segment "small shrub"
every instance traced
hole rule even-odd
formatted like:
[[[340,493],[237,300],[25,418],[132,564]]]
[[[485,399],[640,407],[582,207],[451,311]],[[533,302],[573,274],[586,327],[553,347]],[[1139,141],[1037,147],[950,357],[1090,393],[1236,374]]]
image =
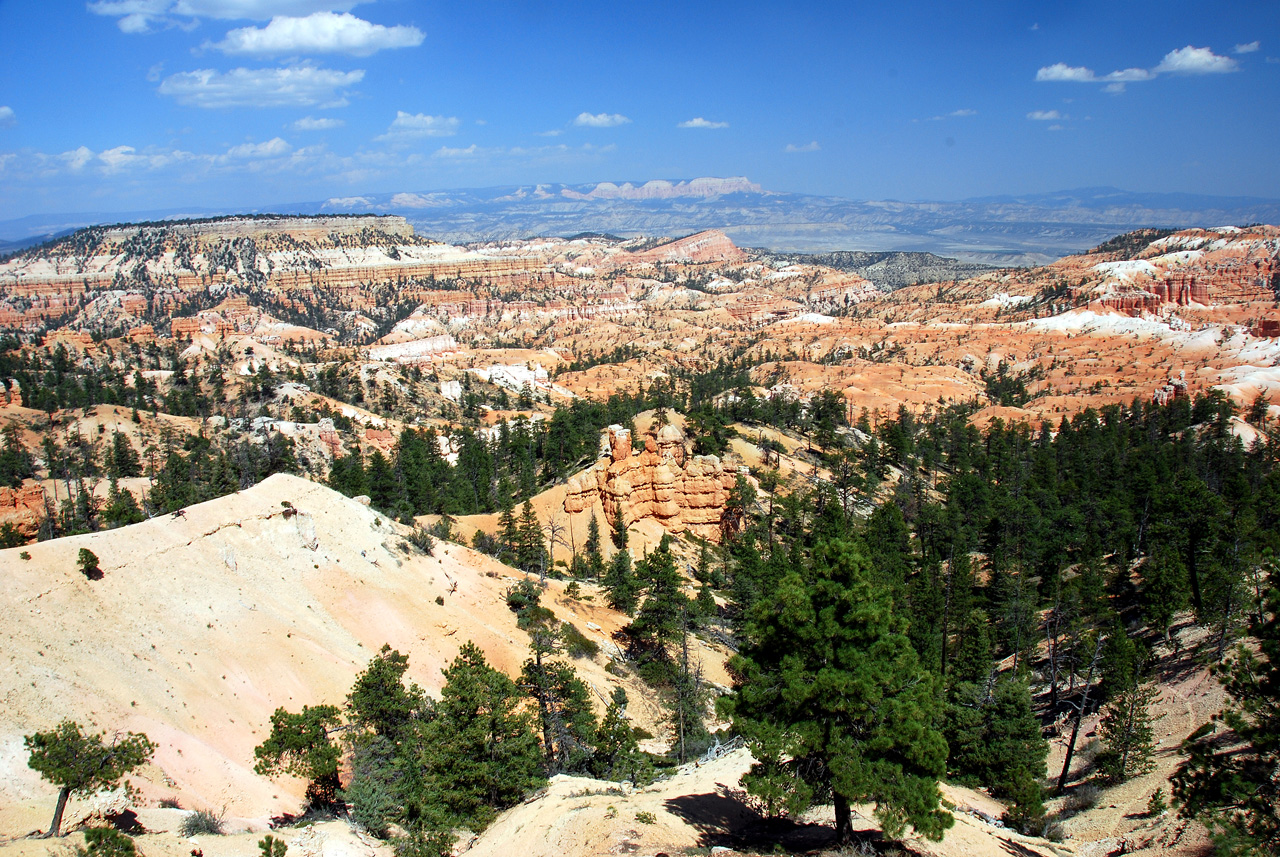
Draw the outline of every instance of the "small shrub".
[[[285,857],[287,850],[287,845],[283,839],[279,839],[271,835],[268,835],[258,842],[258,846],[261,852],[261,857]]]
[[[99,559],[92,551],[86,548],[81,548],[78,553],[77,562],[77,566],[81,573],[87,578],[91,580],[99,580],[104,576],[99,566]]]
[[[437,595],[435,599],[435,603],[442,606],[445,604],[444,599],[442,595]]]
[[[564,622],[561,627],[563,644],[566,652],[571,658],[581,658],[585,657],[594,658],[600,651],[599,644],[587,637],[573,625],[568,622]]]
[[[452,525],[452,521],[446,514],[429,527],[429,533],[436,538],[445,541],[456,541],[456,535],[453,530]]]
[[[1168,808],[1166,797],[1162,787],[1156,789],[1148,801],[1146,810],[1148,816],[1158,816],[1164,813]]]
[[[199,835],[223,835],[223,817],[207,810],[195,810],[184,818],[179,828],[180,835],[187,838]]]
[[[31,559],[31,555],[28,551],[24,550],[19,553],[20,560],[28,561]]]
[[[541,589],[535,581],[526,579],[518,582],[508,589],[506,595],[506,601],[509,608],[516,613],[521,613],[530,607],[537,606],[541,596]]]
[[[569,583],[564,590],[564,596],[569,599],[574,600],[578,599],[581,595],[581,588],[578,582],[576,580]]]
[[[646,824],[652,824],[656,823],[656,816],[654,813],[646,811],[641,811],[636,814],[636,819],[639,823]]]
[[[77,857],[134,857],[137,853],[135,844],[131,838],[123,833],[112,828],[92,828],[86,831],[85,838],[86,847],[75,850]]]
[[[408,538],[409,543],[427,556],[432,556],[435,544],[435,539],[429,531],[421,527],[415,526],[411,531]]]
[[[181,805],[176,795],[171,797],[160,799],[158,804],[160,808],[175,809],[182,809]]]
[[[1061,813],[1065,818],[1092,808],[1098,803],[1101,793],[1099,788],[1091,783],[1084,783],[1072,791],[1065,799],[1063,803]]]

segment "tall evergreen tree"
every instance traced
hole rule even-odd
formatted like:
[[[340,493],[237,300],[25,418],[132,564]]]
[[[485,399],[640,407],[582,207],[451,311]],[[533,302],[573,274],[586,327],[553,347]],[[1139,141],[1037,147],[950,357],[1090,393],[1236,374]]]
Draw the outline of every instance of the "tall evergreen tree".
[[[1150,710],[1152,704],[1158,700],[1160,693],[1157,686],[1135,682],[1114,695],[1104,709],[1099,728],[1100,736],[1105,749],[1097,759],[1099,770],[1111,781],[1120,782],[1149,772],[1153,767],[1153,717]]]
[[[850,542],[836,541],[818,544],[809,563],[788,573],[752,610],[741,649],[729,664],[736,678],[734,695],[722,698],[722,712],[747,739],[758,761],[743,780],[749,791],[776,809],[784,807],[797,814],[815,803],[834,802],[837,836],[844,842],[852,837],[851,804],[876,803],[875,814],[887,836],[899,836],[909,824],[925,836],[938,840],[954,820],[941,806],[937,780],[945,771],[947,744],[935,727],[941,713],[934,678],[920,669],[901,620],[893,615],[891,598],[872,582],[867,562]]]
[[[1174,798],[1180,803],[1180,815],[1199,818],[1215,831],[1229,854],[1280,854],[1280,589],[1270,589],[1262,618],[1252,630],[1259,643],[1257,655],[1242,645],[1217,673],[1233,703],[1190,736],[1182,747],[1188,758],[1172,776]]]
[[[522,693],[512,680],[488,665],[481,650],[471,642],[465,643],[454,661],[444,671],[446,681],[432,719],[425,725],[418,746],[427,787],[422,798],[437,808],[436,814],[452,824],[487,824],[499,811],[520,801],[527,792],[543,784],[542,756],[531,713],[521,709]]]
[[[626,549],[616,551],[613,556],[603,582],[609,607],[629,615],[634,613],[638,600],[639,587],[634,574],[630,554]]]

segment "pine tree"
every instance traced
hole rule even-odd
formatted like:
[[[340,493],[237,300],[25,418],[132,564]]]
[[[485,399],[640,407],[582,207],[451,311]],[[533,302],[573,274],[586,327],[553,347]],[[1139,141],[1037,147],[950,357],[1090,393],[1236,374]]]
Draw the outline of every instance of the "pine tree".
[[[605,564],[602,550],[601,533],[598,519],[593,512],[588,524],[588,529],[585,547],[586,558],[588,573],[593,579],[598,579],[604,574]]]
[[[526,793],[546,782],[542,772],[542,756],[531,713],[521,710],[522,693],[513,681],[488,665],[480,649],[470,642],[464,644],[455,660],[444,671],[446,682],[432,720],[425,726],[418,744],[425,782],[429,784],[420,799],[437,806],[439,814],[451,824],[486,824],[501,810],[518,803]]]
[[[144,734],[130,732],[106,742],[105,735],[85,734],[77,723],[67,720],[49,732],[38,732],[24,737],[24,746],[29,752],[28,766],[60,789],[53,818],[47,836],[59,836],[62,817],[68,799],[73,795],[87,795],[116,787],[122,778],[149,759],[156,747]]]
[[[347,707],[352,723],[369,729],[376,735],[392,741],[400,740],[407,734],[414,719],[418,716],[425,704],[425,695],[417,685],[404,686],[403,677],[408,667],[408,658],[386,644],[357,678],[347,699]]]
[[[633,572],[630,554],[626,549],[615,552],[603,581],[609,607],[629,615],[634,613],[638,599],[638,585]]]
[[[525,500],[518,521],[518,531],[516,547],[517,567],[526,572],[538,571],[545,574],[546,560],[546,547],[543,541],[543,529],[531,504]]]
[[[626,629],[638,646],[660,656],[662,647],[680,638],[688,607],[688,600],[682,590],[682,579],[677,569],[669,535],[664,535],[657,549],[648,555],[637,564],[636,575],[643,589],[644,599],[634,620]]]
[[[1280,852],[1280,635],[1280,589],[1272,588],[1267,595],[1262,620],[1256,621],[1251,633],[1258,639],[1258,655],[1242,645],[1217,673],[1233,703],[1188,738],[1182,747],[1188,758],[1172,776],[1173,794],[1183,817],[1201,819],[1222,838],[1221,844],[1232,854],[1260,853],[1273,855]]]
[[[819,543],[808,565],[789,572],[752,610],[741,649],[729,664],[736,678],[734,695],[721,698],[722,713],[732,718],[734,730],[746,737],[758,762],[742,780],[749,791],[774,808],[784,807],[797,814],[816,802],[834,801],[837,838],[846,842],[852,837],[851,804],[876,803],[875,814],[887,836],[899,836],[909,824],[925,836],[939,840],[954,819],[939,806],[938,778],[944,774],[948,745],[933,725],[940,715],[935,680],[921,669],[887,594],[871,583],[868,563],[848,541]]]
[[[1015,678],[1008,678],[988,683],[960,683],[952,689],[946,715],[946,737],[951,750],[948,768],[958,779],[987,787],[993,796],[1010,799],[1012,806],[1009,814],[1012,825],[1025,830],[1044,815],[1040,781],[1046,774],[1046,760],[1049,748],[1041,733],[1040,723],[1032,709],[1031,696],[1026,682]]]
[[[260,775],[267,776],[283,773],[307,779],[306,797],[310,806],[324,808],[333,804],[340,786],[339,767],[342,751],[331,736],[341,723],[341,712],[335,705],[303,706],[301,713],[293,714],[281,707],[276,709],[271,718],[271,734],[254,751],[256,762],[253,770]]]
[[[1097,759],[1098,768],[1110,781],[1119,782],[1147,773],[1154,767],[1153,722],[1150,707],[1159,698],[1160,690],[1155,685],[1135,683],[1113,695],[1103,712],[1099,732],[1105,749]]]
[[[509,496],[504,495],[499,518],[499,529],[498,538],[501,548],[499,558],[505,562],[513,562],[516,555],[516,547],[519,541],[519,528],[514,512],[514,506]]]
[[[595,751],[590,763],[592,772],[597,778],[618,781],[642,782],[646,780],[649,768],[646,757],[640,751],[632,728],[626,716],[627,696],[625,689],[618,687],[614,690],[604,716],[596,732],[594,744]]]
[[[611,527],[611,540],[616,550],[621,551],[627,549],[628,539],[628,531],[620,504],[615,505],[614,515],[610,521]]]

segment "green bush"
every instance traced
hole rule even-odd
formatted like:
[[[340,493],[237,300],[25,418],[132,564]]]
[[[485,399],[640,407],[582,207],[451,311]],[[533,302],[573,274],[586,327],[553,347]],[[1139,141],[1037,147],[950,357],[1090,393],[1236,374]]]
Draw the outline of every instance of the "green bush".
[[[86,847],[76,849],[77,857],[134,857],[137,853],[135,844],[131,838],[117,830],[110,828],[93,828],[86,831],[85,838]]]
[[[196,810],[185,817],[179,828],[180,834],[184,837],[190,837],[200,835],[222,835],[224,831],[222,816],[207,810]]]
[[[573,625],[568,622],[564,622],[561,627],[561,633],[565,652],[572,658],[594,658],[600,651],[599,644],[587,637]]]

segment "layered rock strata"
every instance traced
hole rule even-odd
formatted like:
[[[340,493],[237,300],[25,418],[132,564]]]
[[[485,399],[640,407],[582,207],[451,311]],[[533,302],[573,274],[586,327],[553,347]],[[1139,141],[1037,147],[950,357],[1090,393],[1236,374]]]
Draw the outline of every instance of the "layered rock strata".
[[[569,479],[564,506],[565,511],[572,514],[590,509],[598,499],[611,521],[620,513],[627,526],[638,520],[652,517],[671,533],[691,532],[709,540],[718,541],[724,508],[735,483],[735,473],[726,470],[718,456],[687,455],[685,437],[678,427],[668,424],[653,435],[646,435],[642,449],[633,449],[632,431],[617,425],[609,426],[602,440],[602,457],[594,467]]]

